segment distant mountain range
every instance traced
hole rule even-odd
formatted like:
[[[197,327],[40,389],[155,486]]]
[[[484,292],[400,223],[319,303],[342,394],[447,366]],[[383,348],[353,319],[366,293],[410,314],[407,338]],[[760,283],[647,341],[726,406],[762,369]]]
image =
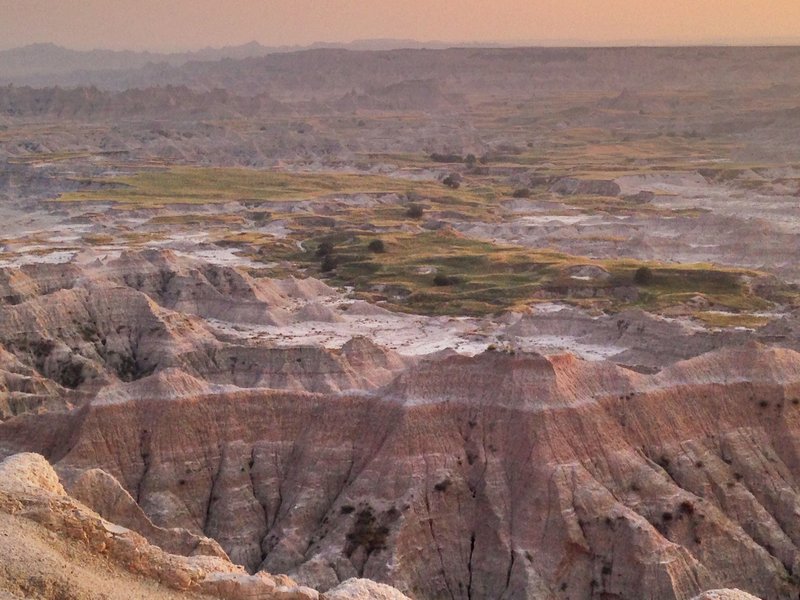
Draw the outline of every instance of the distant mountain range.
[[[239,59],[305,50],[327,48],[361,50],[388,50],[404,48],[442,48],[454,45],[441,42],[420,42],[412,40],[377,39],[356,41],[349,43],[317,43],[306,46],[265,46],[257,42],[219,48],[207,48],[196,51],[173,53],[161,53],[145,51],[116,50],[75,50],[48,43],[37,43],[18,48],[0,51],[0,81],[7,83],[34,84],[38,85],[50,83],[50,79],[57,79],[72,73],[127,70],[141,68],[151,64],[178,66],[194,61],[216,61],[224,59]],[[472,46],[487,46],[490,44],[468,44]]]
[[[350,91],[337,89],[344,83],[364,89],[365,85],[389,85],[405,80],[405,74],[397,72],[392,80],[383,81],[377,71],[391,70],[391,65],[367,55],[384,51],[397,51],[394,58],[404,64],[409,61],[432,61],[425,76],[411,79],[436,79],[448,74],[446,53],[424,53],[426,58],[420,58],[420,50],[438,51],[459,48],[478,52],[499,49],[494,56],[512,60],[508,67],[517,71],[519,65],[513,59],[519,51],[534,62],[582,58],[593,45],[576,40],[571,42],[550,40],[536,43],[457,43],[437,41],[422,42],[406,39],[370,39],[344,43],[316,43],[305,46],[265,46],[255,41],[241,45],[174,53],[122,50],[73,50],[49,43],[41,43],[0,51],[0,85],[27,85],[39,88],[58,86],[71,88],[95,86],[107,90],[119,90],[157,86],[185,86],[198,90],[222,88],[254,96],[269,92],[275,83],[280,88],[282,79],[295,79],[294,73],[310,71],[336,89],[337,98]],[[661,47],[661,55],[693,47],[689,44],[677,43],[669,48],[654,42],[620,42],[599,47]],[[793,60],[796,56],[797,40],[753,40],[753,46],[784,46]],[[705,58],[734,47],[750,45],[739,42],[722,40],[708,45],[716,47],[712,52],[701,52]],[[349,56],[343,66],[344,50],[357,51],[360,56]],[[290,81],[282,81],[292,87],[297,87]],[[320,96],[318,90],[308,98]],[[372,81],[376,76],[382,83]],[[640,55],[634,52],[627,57]]]

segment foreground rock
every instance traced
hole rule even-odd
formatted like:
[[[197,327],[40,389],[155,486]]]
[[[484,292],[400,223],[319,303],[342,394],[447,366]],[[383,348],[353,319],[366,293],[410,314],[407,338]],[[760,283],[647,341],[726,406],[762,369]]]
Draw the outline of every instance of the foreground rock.
[[[323,595],[323,600],[408,600],[407,597],[394,588],[368,580],[352,578],[346,581]]]
[[[205,544],[214,556],[202,551],[190,557],[169,554],[131,530],[108,521],[67,495],[56,474],[44,458],[36,454],[17,454],[0,463],[0,548],[5,558],[0,570],[0,594],[8,593],[6,597],[47,598],[132,598],[169,598],[212,597],[234,600],[254,599],[269,600],[316,600],[320,595],[314,590],[297,584],[287,576],[272,576],[264,572],[249,576],[241,567],[232,564],[214,543]],[[332,597],[341,600],[368,597],[405,598],[384,586],[380,587],[381,596],[369,595],[372,583],[354,581],[336,590]],[[85,476],[79,486],[83,490],[89,489],[104,477],[95,471]]]
[[[740,590],[732,589],[722,589],[718,590],[710,590],[695,597],[693,600],[758,600],[756,597]]]

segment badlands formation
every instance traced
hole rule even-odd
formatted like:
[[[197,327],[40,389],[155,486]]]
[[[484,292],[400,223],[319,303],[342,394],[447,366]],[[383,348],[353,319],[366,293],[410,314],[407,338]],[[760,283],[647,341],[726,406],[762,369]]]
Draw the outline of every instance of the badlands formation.
[[[572,597],[689,598],[707,589],[736,586],[765,598],[793,597],[800,590],[797,515],[800,501],[795,485],[800,419],[800,353],[751,341],[706,352],[647,375],[606,361],[493,347],[472,355],[447,350],[423,355],[386,349],[361,336],[336,347],[286,345],[232,335],[215,328],[222,306],[240,322],[293,324],[313,311],[322,324],[359,307],[316,280],[256,280],[237,270],[151,252],[53,274],[50,268],[6,271],[15,300],[2,309],[4,416],[0,429],[3,455],[4,513],[13,543],[28,546],[47,534],[109,563],[122,581],[133,573],[163,587],[225,597],[316,597],[299,583],[340,599],[359,577],[388,583],[416,598],[507,598]],[[25,562],[14,563],[3,573],[13,592],[46,595],[72,580],[47,576],[29,585],[20,574]],[[286,573],[291,579],[270,578],[266,573]]]
[[[800,594],[800,283],[799,53],[795,48],[326,50],[272,54],[245,47],[227,54],[153,64],[141,56],[69,54],[75,72],[53,72],[50,47],[0,56],[0,198],[0,599],[207,598],[238,600],[796,599]]]

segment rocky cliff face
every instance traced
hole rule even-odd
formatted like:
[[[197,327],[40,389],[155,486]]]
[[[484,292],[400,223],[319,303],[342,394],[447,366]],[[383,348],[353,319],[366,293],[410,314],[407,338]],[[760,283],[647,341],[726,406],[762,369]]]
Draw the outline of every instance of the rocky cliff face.
[[[82,498],[102,514],[121,515],[153,540],[172,527],[171,542],[187,548],[205,536],[214,539],[231,558],[251,571],[287,572],[299,582],[326,590],[356,575],[388,582],[416,598],[690,598],[707,588],[736,587],[769,599],[795,597],[800,589],[798,463],[800,412],[800,354],[753,345],[688,360],[650,377],[606,363],[589,363],[570,357],[487,352],[472,358],[448,355],[424,361],[381,390],[357,395],[271,390],[220,391],[165,400],[140,397],[92,403],[70,413],[23,415],[0,424],[0,439],[6,452],[29,450],[45,455]],[[113,476],[123,489],[99,481]],[[93,494],[90,490],[107,487],[116,491]]]
[[[0,456],[36,451],[55,467],[58,477],[39,459],[12,459],[1,471],[9,493],[0,525],[36,540],[55,532],[68,549],[76,544],[127,572],[181,583],[167,585],[177,594],[200,591],[227,597],[285,585],[265,573],[288,573],[294,581],[337,598],[393,598],[397,591],[350,579],[365,577],[389,584],[418,599],[575,598],[690,598],[710,588],[737,588],[767,598],[790,598],[800,592],[800,548],[797,433],[800,422],[800,353],[708,335],[668,354],[649,352],[662,368],[650,376],[607,361],[585,361],[569,354],[544,355],[492,349],[470,357],[449,351],[423,356],[402,356],[361,336],[331,348],[309,344],[283,346],[260,338],[258,332],[312,322],[338,325],[346,317],[333,308],[341,297],[319,281],[256,279],[243,270],[187,259],[169,251],[146,251],[59,271],[48,265],[0,270]],[[612,328],[621,346],[640,357],[643,340],[676,339],[675,323],[648,320],[632,312],[593,329]],[[506,330],[511,337],[588,327],[570,315],[511,318]],[[53,597],[54,590],[84,588],[46,577],[35,591],[10,583],[11,592]],[[34,509],[19,512],[19,493],[35,496]],[[17,583],[23,571],[7,571],[6,579]]]

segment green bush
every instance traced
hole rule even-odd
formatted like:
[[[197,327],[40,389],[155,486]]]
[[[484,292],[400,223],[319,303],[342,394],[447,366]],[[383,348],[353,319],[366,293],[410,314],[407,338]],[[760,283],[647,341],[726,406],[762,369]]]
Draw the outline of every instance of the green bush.
[[[368,250],[374,253],[385,253],[385,245],[383,241],[379,239],[375,239],[368,243]]]
[[[642,266],[637,269],[634,275],[633,279],[635,284],[640,285],[648,285],[652,283],[654,278],[653,270],[646,266]]]
[[[414,219],[418,219],[422,217],[424,213],[424,209],[421,205],[417,204],[410,204],[406,212],[406,216]]]

